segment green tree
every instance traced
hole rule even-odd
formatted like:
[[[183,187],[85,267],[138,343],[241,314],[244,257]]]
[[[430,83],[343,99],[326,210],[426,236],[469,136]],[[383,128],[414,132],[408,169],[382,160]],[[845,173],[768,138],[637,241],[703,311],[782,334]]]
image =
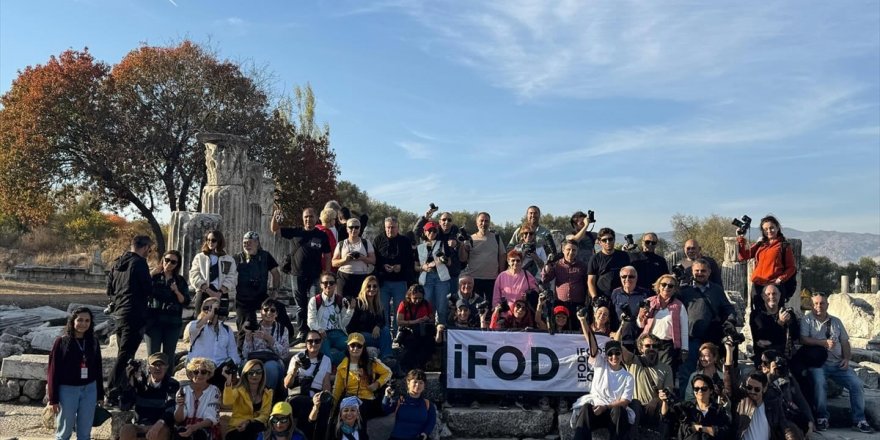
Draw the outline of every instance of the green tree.
[[[839,291],[839,276],[841,268],[826,256],[813,256],[803,258],[801,264],[801,283],[803,287],[808,288],[815,292],[819,292],[830,293]]]
[[[724,252],[724,246],[723,237],[734,235],[734,229],[725,217],[715,214],[703,218],[677,213],[671,219],[674,240],[673,247],[680,249],[687,240],[696,238],[702,249],[702,253],[711,257],[719,262],[723,260]]]

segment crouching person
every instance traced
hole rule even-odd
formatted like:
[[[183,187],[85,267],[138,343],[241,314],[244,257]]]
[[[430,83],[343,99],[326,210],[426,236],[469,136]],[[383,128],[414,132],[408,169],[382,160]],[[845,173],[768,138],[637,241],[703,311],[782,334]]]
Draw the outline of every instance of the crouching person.
[[[168,362],[164,353],[155,353],[148,357],[146,374],[142,370],[131,365],[127,367],[127,371],[130,383],[135,392],[134,410],[136,415],[136,423],[124,425],[120,431],[120,440],[134,440],[140,437],[149,440],[166,440],[170,438],[171,428],[174,424],[172,410],[174,406],[175,395],[180,389],[179,383],[168,374]]]

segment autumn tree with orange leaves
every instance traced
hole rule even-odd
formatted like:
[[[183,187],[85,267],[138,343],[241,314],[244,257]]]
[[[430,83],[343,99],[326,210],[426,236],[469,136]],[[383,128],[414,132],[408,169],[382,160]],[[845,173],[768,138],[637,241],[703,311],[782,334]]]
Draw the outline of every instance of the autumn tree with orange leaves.
[[[171,211],[200,210],[201,189],[207,183],[203,149],[194,136],[199,132],[222,132],[245,136],[251,140],[250,158],[265,163],[281,187],[303,187],[296,179],[336,182],[335,155],[323,155],[333,164],[316,166],[307,161],[297,165],[305,167],[299,175],[274,175],[283,168],[277,162],[292,159],[278,155],[298,143],[297,136],[302,136],[286,113],[273,106],[261,80],[243,72],[238,64],[221,59],[195,43],[184,41],[173,47],[140,46],[113,66],[95,60],[89,52],[69,50],[41,65],[25,68],[13,82],[11,89],[0,98],[0,212],[7,213],[26,225],[41,225],[53,210],[52,190],[70,186],[95,194],[109,208],[134,207],[149,223],[160,253],[165,251],[165,238],[155,213],[163,206]],[[312,169],[329,175],[313,174]]]

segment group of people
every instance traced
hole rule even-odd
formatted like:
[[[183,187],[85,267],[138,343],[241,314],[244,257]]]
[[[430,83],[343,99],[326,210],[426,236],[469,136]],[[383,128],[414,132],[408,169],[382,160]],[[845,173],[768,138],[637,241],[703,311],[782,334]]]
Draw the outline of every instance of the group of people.
[[[151,272],[147,260],[153,244],[147,236],[134,237],[130,250],[114,263],[107,280],[116,320],[119,352],[106,392],[110,405],[133,406],[139,419],[120,433],[125,438],[288,439],[365,438],[367,421],[392,412],[397,417],[393,439],[427,438],[437,421],[435,404],[423,398],[425,371],[449,329],[525,330],[584,333],[596,373],[591,393],[573,404],[578,435],[587,438],[591,428],[605,424],[618,436],[626,436],[637,417],[681,438],[739,432],[758,438],[827,428],[824,376],[843,382],[853,399],[861,399],[858,380],[848,367],[849,347],[842,323],[819,313],[822,301],[798,324],[797,314],[783,306],[796,268],[778,221],[771,216],[761,220],[762,238],[752,245],[740,237],[740,257],[756,259],[752,321],[756,371],[748,376],[745,389],[758,382],[760,391],[791,399],[801,418],[775,412],[754,394],[741,392],[736,365],[736,312],[724,293],[717,262],[701,254],[698,242],[688,239],[681,271],[675,272],[656,251],[658,236],[646,232],[638,244],[616,248],[616,233],[608,227],[593,233],[591,216],[578,211],[571,217],[572,231],[557,251],[550,232],[540,224],[540,209],[529,206],[524,223],[507,243],[490,228],[489,213],[477,214],[477,230],[469,235],[452,223],[452,214],[430,208],[414,227],[420,238],[408,239],[393,216],[384,219],[384,231],[372,241],[361,238],[365,218],[353,218],[333,201],[320,210],[304,209],[301,226],[289,226],[278,211],[271,218],[270,231],[290,240],[292,250],[281,265],[259,245],[259,234],[250,231],[242,237],[242,251],[230,256],[222,232],[209,230],[186,278],[180,273],[181,254],[171,249]],[[89,309],[76,309],[50,357],[49,403],[57,415],[57,438],[88,438],[90,412],[104,396],[100,356]],[[171,376],[180,332],[189,346],[184,368],[191,384],[181,387]],[[281,283],[280,270],[292,275],[292,292],[299,312],[291,319],[277,296]],[[815,362],[801,374],[784,371],[788,360],[799,354]],[[807,378],[818,405],[810,409],[798,398]],[[446,402],[479,405],[475,396],[449,391]],[[131,361],[144,337],[151,355],[144,366]],[[233,409],[226,433],[218,432],[220,406]],[[854,400],[854,426],[867,433],[870,427]],[[391,379],[405,375],[407,394],[397,399]],[[196,318],[185,325],[180,314],[193,301]],[[237,332],[225,323],[233,305]],[[595,334],[611,338],[604,348],[595,343]],[[735,414],[747,414],[751,421],[740,427]],[[303,343],[306,349],[293,355],[289,346]],[[775,423],[777,415],[792,423]]]

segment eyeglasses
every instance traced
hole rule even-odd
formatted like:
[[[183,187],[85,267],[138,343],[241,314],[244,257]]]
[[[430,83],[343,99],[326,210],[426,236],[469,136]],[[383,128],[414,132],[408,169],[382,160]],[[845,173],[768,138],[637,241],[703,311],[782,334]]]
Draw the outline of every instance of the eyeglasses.
[[[643,349],[647,349],[655,347],[656,346],[652,343],[645,343],[647,344],[643,344],[642,347]]]
[[[367,284],[367,289],[370,290],[374,290],[378,289],[378,285],[372,284],[368,285]]]
[[[644,240],[644,242],[642,242],[646,245],[655,245],[659,242],[656,241],[650,240]]]
[[[173,259],[165,257],[164,259],[163,259],[165,263],[169,263],[177,265],[176,264],[179,262],[175,259]]]
[[[524,236],[530,236],[535,235],[534,232],[522,232],[521,235]]]
[[[763,389],[761,386],[757,386],[755,387],[748,385],[744,385],[744,389],[748,392],[760,393]]]
[[[634,275],[621,275],[620,278],[623,279],[636,279],[636,276]]]
[[[349,344],[348,347],[353,350],[358,350],[363,348],[363,346],[362,344],[352,343],[354,344]]]
[[[609,238],[603,238],[599,240],[600,242],[605,243],[614,242],[615,240],[615,238],[611,237]]]
[[[450,218],[440,218],[440,221],[443,222],[447,222],[453,220]]]
[[[277,313],[277,310],[274,308],[264,308],[261,310],[265,313]]]
[[[663,288],[670,288],[670,289],[675,287],[675,285],[670,283],[662,283],[659,285]]]
[[[208,238],[205,240],[212,243],[220,241],[219,240],[215,238]]]
[[[193,375],[205,375],[205,376],[210,374],[210,372],[209,370],[205,370],[201,369],[203,370],[190,370],[190,373]]]
[[[611,357],[620,356],[622,352],[621,351],[613,350],[614,351],[609,351],[607,354],[608,357]]]
[[[269,420],[270,423],[275,425],[279,424],[283,424],[290,423],[290,419],[287,417],[276,417],[272,416]]]
[[[306,342],[306,344],[320,344],[322,340],[320,339],[307,339]]]
[[[332,286],[336,284],[336,281],[321,281],[320,284],[324,286]]]
[[[359,230],[360,228],[360,226],[348,226],[347,229],[352,230]]]
[[[707,392],[711,389],[707,386],[702,386],[704,387],[693,387],[693,391],[696,393],[700,393]]]
[[[251,370],[247,372],[246,375],[251,376],[259,376],[263,375],[263,370]]]
[[[514,306],[514,308],[524,308],[525,306],[524,304],[520,303],[516,303]]]

